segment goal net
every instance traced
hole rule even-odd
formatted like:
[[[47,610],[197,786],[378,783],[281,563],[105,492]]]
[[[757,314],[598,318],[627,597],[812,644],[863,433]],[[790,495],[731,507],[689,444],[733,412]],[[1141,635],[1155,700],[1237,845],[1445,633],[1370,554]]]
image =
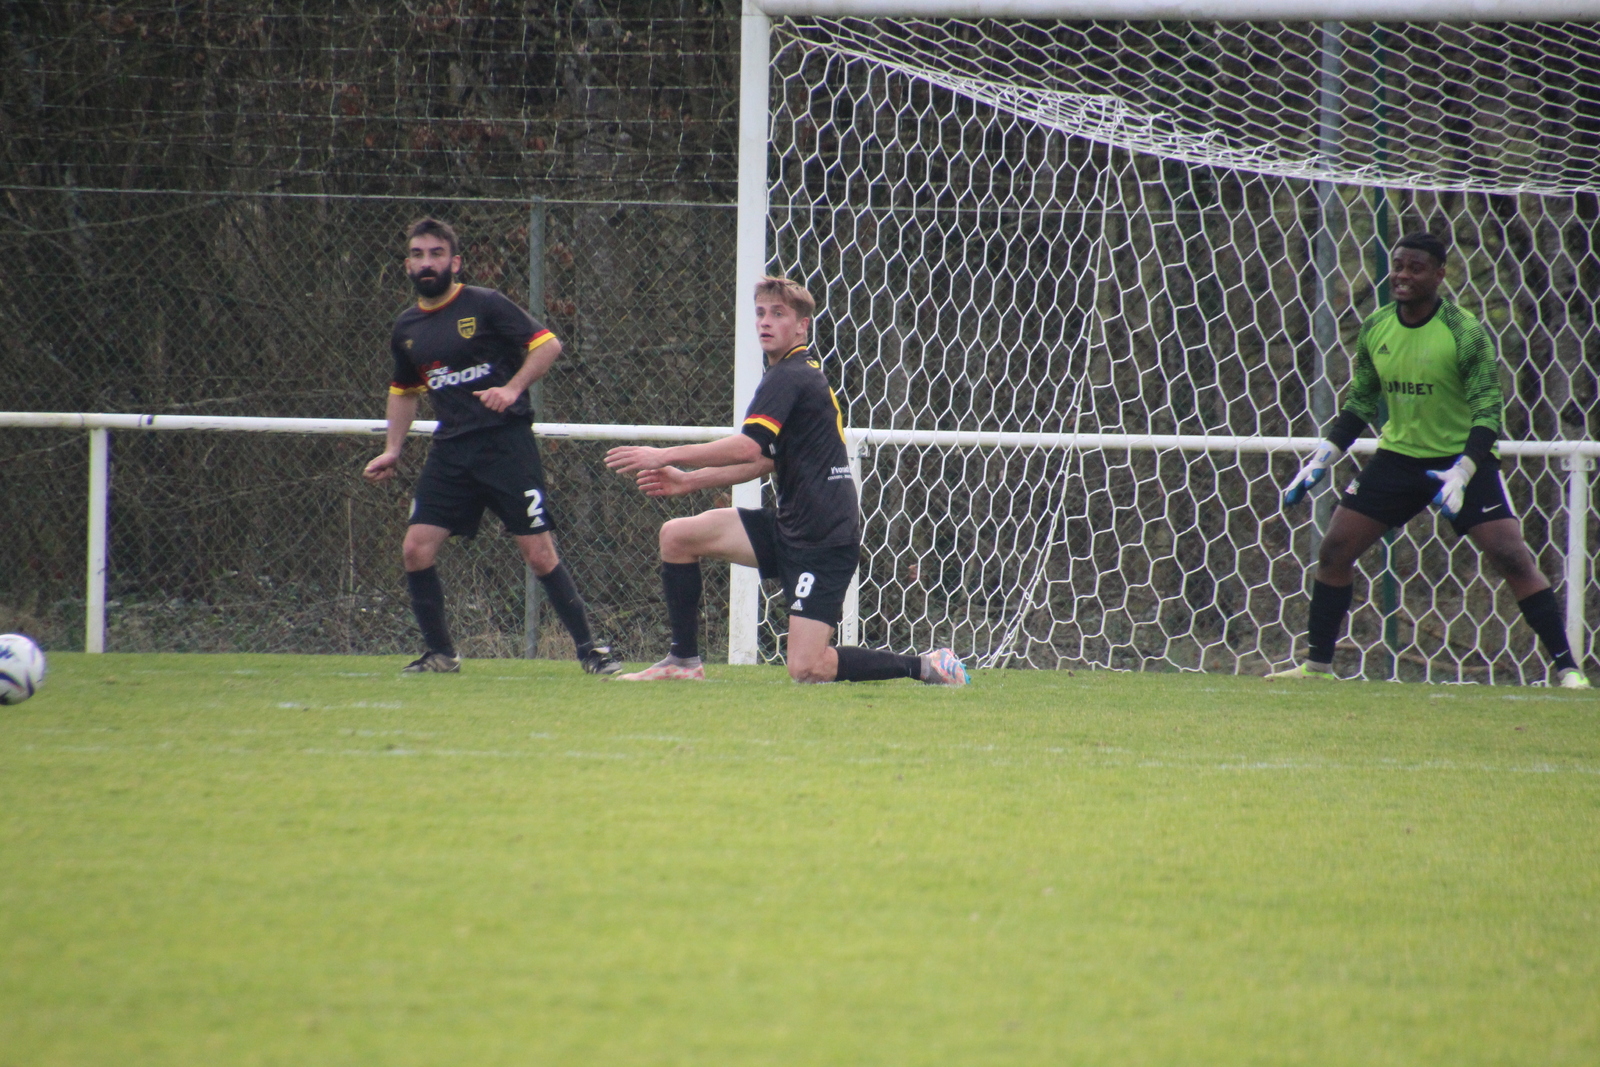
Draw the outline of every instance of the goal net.
[[[1600,263],[1594,241],[1600,176],[1600,36],[1591,24],[1156,23],[806,18],[772,24],[769,258],[774,269],[802,279],[819,298],[818,341],[862,447],[862,486],[868,533],[860,580],[860,642],[911,649],[951,643],[985,665],[1160,667],[1250,672],[1290,659],[1302,639],[1310,566],[1333,493],[1311,507],[1280,509],[1279,487],[1300,462],[1295,452],[1181,447],[1160,438],[1315,438],[1337,408],[1360,320],[1383,300],[1388,245],[1404,233],[1426,229],[1453,240],[1447,293],[1483,320],[1501,351],[1508,440],[1562,442],[1595,437]],[[1499,582],[1431,511],[1365,557],[1341,669],[1369,676],[1489,681],[1543,680],[1543,656]],[[1560,584],[1569,567],[1568,471],[1558,456],[1506,456],[1506,483],[1543,570]],[[1127,435],[1119,447],[1027,447],[1028,434]],[[1018,448],[940,444],[940,430],[1015,434]],[[1592,625],[1600,599],[1592,585],[1570,590]],[[1343,486],[1356,469],[1346,460],[1331,481]]]

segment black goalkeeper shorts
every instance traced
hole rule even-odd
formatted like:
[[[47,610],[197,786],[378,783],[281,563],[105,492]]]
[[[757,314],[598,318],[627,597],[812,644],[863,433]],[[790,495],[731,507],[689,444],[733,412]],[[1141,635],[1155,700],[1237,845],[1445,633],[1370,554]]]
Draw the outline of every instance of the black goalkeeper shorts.
[[[739,515],[756,557],[761,578],[782,582],[784,599],[789,615],[815,620],[836,627],[842,619],[844,600],[859,561],[859,543],[827,547],[799,547],[786,545],[777,537],[775,512],[771,509],[738,508]]]
[[[475,536],[485,507],[499,516],[509,534],[524,535],[551,532],[553,527],[538,448],[530,425],[512,424],[433,442],[416,486],[409,523],[444,527],[456,536]]]
[[[1442,483],[1426,474],[1430,470],[1446,470],[1455,463],[1457,457],[1417,458],[1380,448],[1349,484],[1339,502],[1340,506],[1367,516],[1392,528],[1401,526],[1429,506]],[[1488,521],[1516,517],[1505,492],[1498,458],[1491,457],[1481,464],[1465,487],[1462,507],[1452,524],[1457,533],[1462,535],[1475,526]]]

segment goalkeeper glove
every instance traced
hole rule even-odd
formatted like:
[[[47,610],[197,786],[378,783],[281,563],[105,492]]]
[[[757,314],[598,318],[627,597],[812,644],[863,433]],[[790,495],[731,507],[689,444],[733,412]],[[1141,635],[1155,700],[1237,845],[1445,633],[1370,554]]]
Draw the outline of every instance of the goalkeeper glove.
[[[1310,492],[1312,488],[1322,481],[1331,466],[1345,454],[1345,450],[1329,441],[1323,440],[1283,493],[1283,506],[1291,506],[1297,503]]]
[[[1464,489],[1476,472],[1477,464],[1466,455],[1462,455],[1446,470],[1430,470],[1426,474],[1442,483],[1432,502],[1448,520],[1455,520],[1463,505]]]

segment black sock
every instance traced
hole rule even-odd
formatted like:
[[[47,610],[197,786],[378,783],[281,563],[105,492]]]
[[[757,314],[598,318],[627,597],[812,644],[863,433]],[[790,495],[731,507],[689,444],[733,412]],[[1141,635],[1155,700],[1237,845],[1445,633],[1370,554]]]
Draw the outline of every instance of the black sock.
[[[1518,606],[1530,626],[1540,638],[1556,670],[1576,669],[1577,665],[1570,648],[1557,599],[1552,588],[1547,588],[1518,601]]]
[[[698,629],[703,582],[699,563],[684,564],[663,562],[660,569],[672,637],[671,652],[673,656],[686,659],[698,656]]]
[[[1308,662],[1331,665],[1339,635],[1344,625],[1353,597],[1353,585],[1332,586],[1314,579],[1308,625]]]
[[[570,574],[563,563],[558,562],[555,568],[546,574],[538,576],[546,597],[559,618],[573,639],[578,656],[582,656],[594,647],[585,605]]]
[[[836,650],[838,661],[836,681],[866,681],[905,678],[921,680],[921,657],[913,655],[902,655],[880,650],[867,649],[851,646],[838,646]]]
[[[450,637],[446,621],[443,588],[435,565],[422,570],[405,572],[413,611],[427,651],[455,655],[454,645]]]

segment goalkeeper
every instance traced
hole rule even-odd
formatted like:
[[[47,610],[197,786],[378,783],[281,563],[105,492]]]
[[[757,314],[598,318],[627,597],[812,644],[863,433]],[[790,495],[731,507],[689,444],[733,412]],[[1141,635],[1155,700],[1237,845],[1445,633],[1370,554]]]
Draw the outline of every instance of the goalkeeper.
[[[1465,536],[1506,580],[1522,612],[1550,656],[1559,685],[1568,688],[1590,688],[1568,646],[1557,598],[1532,557],[1503,487],[1496,448],[1502,404],[1495,353],[1488,334],[1474,316],[1437,293],[1446,276],[1446,247],[1438,237],[1422,232],[1398,240],[1391,258],[1390,281],[1394,301],[1368,316],[1359,332],[1348,397],[1322,442],[1283,494],[1286,507],[1305,497],[1366,427],[1379,419],[1381,399],[1389,406],[1374,456],[1341,496],[1321,545],[1309,613],[1307,660],[1266,677],[1270,679],[1333,679],[1333,652],[1350,608],[1355,561],[1389,529],[1401,526],[1431,503]]]

